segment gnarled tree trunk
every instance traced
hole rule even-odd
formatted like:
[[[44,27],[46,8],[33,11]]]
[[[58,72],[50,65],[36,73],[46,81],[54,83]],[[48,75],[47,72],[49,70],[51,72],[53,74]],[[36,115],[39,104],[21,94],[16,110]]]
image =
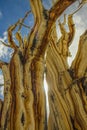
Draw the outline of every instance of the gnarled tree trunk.
[[[30,33],[28,37],[23,39],[19,31],[21,28],[25,18],[13,25],[8,29],[8,40],[9,44],[2,43],[6,46],[13,48],[14,52],[12,57],[10,63],[5,63],[7,62],[0,61],[0,68],[2,69],[4,77],[4,101],[0,101],[0,129],[3,130],[62,130],[72,130],[76,129],[81,130],[86,130],[87,126],[87,104],[85,91],[86,89],[86,62],[83,64],[84,57],[86,61],[86,46],[87,42],[86,38],[87,34],[83,34],[80,40],[81,44],[79,45],[79,49],[76,58],[73,62],[70,69],[67,63],[67,57],[69,54],[68,48],[72,41],[75,33],[75,29],[74,25],[72,18],[73,15],[69,15],[68,20],[68,24],[70,32],[68,34],[64,28],[64,23],[59,23],[60,28],[62,36],[58,41],[57,37],[55,23],[57,19],[68,6],[75,2],[75,0],[57,0],[53,6],[50,10],[45,10],[42,4],[41,0],[30,0],[33,15],[34,15],[35,24]],[[46,66],[47,72],[46,71],[48,87],[49,106],[50,112],[49,117],[47,122],[46,98],[45,93],[43,82],[44,78],[45,68]],[[19,25],[19,29],[16,34],[16,38],[19,42],[19,46],[16,45],[12,37],[12,31]],[[74,73],[71,71],[74,70]]]

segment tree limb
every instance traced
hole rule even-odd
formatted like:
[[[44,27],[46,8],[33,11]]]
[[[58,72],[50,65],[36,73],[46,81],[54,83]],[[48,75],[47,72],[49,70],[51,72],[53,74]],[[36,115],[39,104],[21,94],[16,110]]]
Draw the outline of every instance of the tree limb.
[[[44,8],[42,4],[41,0],[30,0],[30,2],[32,10],[34,16],[35,22],[36,20],[39,24],[40,23],[43,16],[43,12]]]
[[[36,53],[39,53],[36,55],[40,55],[39,54],[42,55],[44,54],[48,44],[48,37],[49,37],[52,25],[54,24],[56,20],[63,12],[66,8],[76,1],[77,0],[61,0],[57,2],[49,11],[49,15],[48,26],[47,25],[46,30],[44,34],[42,42],[39,47],[39,51]]]
[[[80,37],[78,49],[76,56],[72,63],[71,68],[72,69],[73,69],[75,73],[75,77],[78,77],[79,78],[84,76],[87,69],[87,29]]]
[[[33,27],[28,37],[28,47],[26,55],[27,58],[28,56],[29,50],[31,50],[31,53],[34,49],[34,47],[36,44],[35,43],[37,42],[35,42],[37,38],[38,35],[39,37],[38,31],[39,33],[39,27],[42,27],[40,26],[43,22],[43,25],[45,20],[44,12],[44,8],[42,4],[41,0],[30,0],[30,1],[32,12],[34,16],[34,20],[35,22]]]
[[[61,33],[63,36],[66,32],[66,28],[65,30],[64,26],[66,22],[66,16],[65,14],[63,23],[60,22],[60,20],[58,20]]]
[[[71,13],[68,17],[68,24],[70,32],[68,33],[65,28],[64,26],[66,23],[66,15],[64,15],[64,21],[62,24],[59,19],[59,24],[60,30],[62,35],[58,42],[58,49],[60,54],[66,57],[69,56],[70,56],[69,50],[68,47],[72,40],[74,36],[75,32],[75,27],[73,26],[74,24],[73,19],[72,15],[73,16]]]
[[[79,0],[79,7],[82,6],[87,3],[87,0],[83,0],[80,2]]]
[[[25,19],[26,19],[31,12],[31,10],[29,11],[25,14],[24,18],[22,18],[19,24],[20,24],[19,27],[18,31],[20,31],[22,27],[23,26],[29,28],[29,27],[24,24],[23,24]]]
[[[87,78],[87,77],[83,76],[85,77],[81,77],[74,80],[72,82],[65,90],[66,91],[72,88],[74,84],[78,84],[77,83],[82,81],[80,80]]]
[[[18,40],[20,48],[23,44],[23,40],[21,35],[19,31],[15,34],[16,39]]]
[[[4,78],[4,99],[2,113],[1,118],[1,122],[0,126],[1,124],[1,129],[5,128],[6,118],[6,116],[8,116],[8,113],[10,109],[11,103],[11,94],[10,90],[11,84],[11,79],[10,75],[9,66],[4,65],[3,67],[2,65],[2,69]],[[8,117],[8,118],[9,118],[10,117]],[[7,125],[6,124],[6,126],[7,126]]]
[[[16,23],[8,28],[8,42],[10,43],[11,47],[15,49],[16,51],[18,47],[14,41],[12,36],[12,32],[19,24],[21,20],[18,20]]]
[[[1,67],[1,70],[3,65],[7,65],[9,64],[5,62],[0,60],[0,69]]]
[[[11,47],[12,49],[11,45],[9,45],[1,40],[0,41],[3,45],[7,47]]]
[[[68,17],[68,21],[69,33],[68,32],[69,36],[68,46],[70,46],[75,35],[75,25],[73,21],[73,14],[70,14]]]
[[[21,25],[29,29],[30,29],[30,26],[28,26],[22,23],[19,24]]]

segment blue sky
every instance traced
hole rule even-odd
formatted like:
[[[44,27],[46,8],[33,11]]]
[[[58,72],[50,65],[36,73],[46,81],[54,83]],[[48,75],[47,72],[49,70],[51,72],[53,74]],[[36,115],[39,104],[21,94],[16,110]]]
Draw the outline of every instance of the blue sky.
[[[14,24],[18,19],[24,17],[25,14],[29,9],[30,11],[30,7],[29,0],[0,0],[0,39],[3,39],[1,40],[6,41],[7,39],[7,33],[6,31],[10,25]],[[6,47],[4,47],[0,42],[0,59],[5,60],[3,61],[8,61],[10,59],[11,55],[11,50]],[[0,83],[3,83],[3,78],[2,71],[0,71]],[[27,19],[27,23],[28,25],[28,21],[30,25],[32,25],[32,18],[33,20],[32,16],[30,16],[30,20],[29,21]],[[0,98],[3,99],[3,86],[0,90],[1,91]]]
[[[3,35],[3,31],[4,33],[8,28],[9,26],[13,24],[20,18],[22,18],[27,11],[30,10],[30,5],[29,0],[0,0],[0,37],[4,36]],[[51,3],[50,0],[43,0],[43,2],[46,8],[51,7]],[[32,21],[33,19],[31,14],[29,21],[30,26],[31,25],[33,24]]]
[[[0,0],[0,40],[7,41],[7,32],[6,32],[9,26],[10,26],[14,24],[19,20],[17,19],[23,18],[26,12],[30,10],[30,5],[29,0],[22,0],[24,1],[20,0]],[[11,49],[3,46],[3,45],[0,44],[0,58],[5,61],[9,61],[11,56]],[[26,24],[32,27],[33,23],[33,16],[31,13],[28,18],[27,18],[25,22],[26,22]],[[23,28],[22,34],[25,35],[27,35],[29,31],[28,29]]]
[[[7,29],[10,25],[14,24],[18,19],[23,17],[25,13],[26,12],[30,9],[29,0],[0,0],[0,10],[1,14],[0,19],[0,36],[3,36],[3,34]]]

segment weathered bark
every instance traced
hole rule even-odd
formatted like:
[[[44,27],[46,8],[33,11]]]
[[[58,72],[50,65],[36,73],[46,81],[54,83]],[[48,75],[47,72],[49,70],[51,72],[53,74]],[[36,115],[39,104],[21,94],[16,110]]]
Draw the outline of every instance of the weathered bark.
[[[81,37],[79,47],[76,58],[71,67],[71,69],[70,70],[67,64],[66,65],[67,61],[66,59],[67,57],[68,47],[67,43],[69,44],[71,41],[73,37],[74,33],[74,30],[69,33],[71,34],[68,34],[72,36],[72,38],[68,40],[66,36],[68,36],[64,29],[62,24],[61,27],[61,29],[63,36],[60,38],[58,43],[56,44],[54,40],[51,41],[48,50],[46,62],[47,70],[47,79],[48,85],[49,107],[50,109],[48,129],[50,130],[59,129],[61,130],[74,129],[72,130],[77,129],[86,130],[87,126],[87,103],[86,96],[84,92],[81,83],[82,85],[82,79],[85,78],[86,68],[86,62],[83,65],[83,63],[84,57],[86,61],[86,50],[87,43],[86,39],[87,33],[85,32]],[[73,73],[68,73],[72,71],[73,68],[74,70],[74,75],[71,74]],[[73,22],[72,22],[70,26],[73,28]],[[66,53],[61,52],[61,49],[63,52],[63,49]],[[71,20],[69,21],[72,21],[72,17]],[[79,78],[78,80],[76,79]],[[86,83],[85,86],[86,88]],[[65,39],[65,43],[64,41]]]
[[[50,47],[50,50],[48,56],[50,55],[50,60],[48,57],[47,62],[47,78],[49,89],[48,91],[50,111],[49,118],[49,130],[54,130],[54,128],[59,129],[74,129],[78,127],[80,127],[80,129],[84,129],[86,130],[87,124],[86,120],[87,116],[87,107],[86,105],[87,103],[85,94],[82,89],[82,85],[80,89],[79,86],[80,85],[73,85],[71,90],[69,87],[67,90],[67,86],[68,86],[73,82],[71,77],[70,76],[69,72],[66,70],[69,70],[65,68],[65,64],[63,62],[61,57],[57,53],[53,47]],[[64,115],[65,112],[66,116]],[[68,125],[66,123],[67,121]],[[56,53],[55,55],[53,54]],[[63,112],[64,110],[64,113]],[[65,118],[66,117],[66,120]]]
[[[1,126],[1,116],[3,104],[3,103],[0,99],[0,128]]]
[[[86,95],[84,89],[83,89],[86,85],[86,77],[85,79],[82,77],[86,76],[86,63],[82,64],[84,57],[86,60],[86,41],[83,40],[85,33],[82,37],[81,44],[78,51],[76,58],[70,69],[67,62],[67,57],[69,53],[68,48],[72,41],[75,33],[75,28],[73,25],[72,15],[69,15],[68,20],[68,24],[70,32],[68,34],[64,28],[64,24],[62,23],[59,24],[62,35],[61,39],[57,39],[56,28],[55,23],[57,19],[67,7],[71,5],[76,0],[56,0],[53,6],[50,10],[45,10],[42,4],[41,0],[30,0],[31,7],[35,22],[34,26],[31,31],[28,37],[23,39],[19,31],[20,31],[22,23],[27,15],[20,21],[20,20],[15,24],[8,28],[8,40],[9,44],[2,42],[5,45],[14,49],[14,52],[10,62],[8,64],[4,62],[0,61],[0,68],[2,69],[4,77],[4,101],[0,101],[0,129],[3,130],[48,130],[72,130],[76,129],[80,130],[86,130],[87,126],[87,106]],[[48,123],[47,121],[46,98],[43,83],[45,70],[45,66],[47,69],[47,80],[49,88],[48,94],[49,98],[50,115],[49,116]],[[12,31],[19,25],[19,30],[15,36],[19,43],[19,46],[15,44],[15,43],[12,37]],[[74,74],[69,73],[74,69]],[[76,82],[80,79],[80,83]]]

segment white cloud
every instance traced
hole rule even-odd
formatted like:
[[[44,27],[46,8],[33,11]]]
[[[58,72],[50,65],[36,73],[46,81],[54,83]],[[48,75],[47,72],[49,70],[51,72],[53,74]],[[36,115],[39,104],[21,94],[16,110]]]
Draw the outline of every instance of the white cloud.
[[[5,36],[7,36],[7,31],[6,31],[2,34]]]
[[[83,22],[80,16],[79,15],[75,15],[74,20],[77,25],[81,24],[82,26]]]
[[[8,48],[6,47],[0,42],[0,58],[4,58],[4,56],[6,56],[8,52]],[[5,34],[2,34],[5,36],[2,38],[0,38],[0,40],[4,42],[7,38]]]
[[[4,87],[3,85],[1,88],[0,86],[0,99],[3,99]],[[0,84],[3,84],[4,82],[3,76],[4,75],[0,74]]]
[[[8,53],[8,48],[3,45],[0,43],[0,58],[4,58]],[[1,39],[0,38],[0,40],[1,40]]]
[[[76,28],[75,36],[73,41],[70,47],[70,50],[72,57],[69,57],[68,60],[69,66],[71,64],[75,57],[78,49],[79,39],[82,34],[83,34],[86,29],[86,26],[83,20],[82,19],[82,15],[75,15],[74,18],[74,20]]]
[[[6,30],[3,34],[3,40],[6,41],[7,39],[7,32]]]
[[[0,42],[0,59],[5,58],[8,60],[10,58],[11,58],[13,51],[13,50],[5,46]],[[4,42],[7,41],[7,34],[6,30],[3,34],[3,37],[0,37],[0,40]]]
[[[4,81],[3,76],[4,75],[0,74],[0,84],[3,84]]]

